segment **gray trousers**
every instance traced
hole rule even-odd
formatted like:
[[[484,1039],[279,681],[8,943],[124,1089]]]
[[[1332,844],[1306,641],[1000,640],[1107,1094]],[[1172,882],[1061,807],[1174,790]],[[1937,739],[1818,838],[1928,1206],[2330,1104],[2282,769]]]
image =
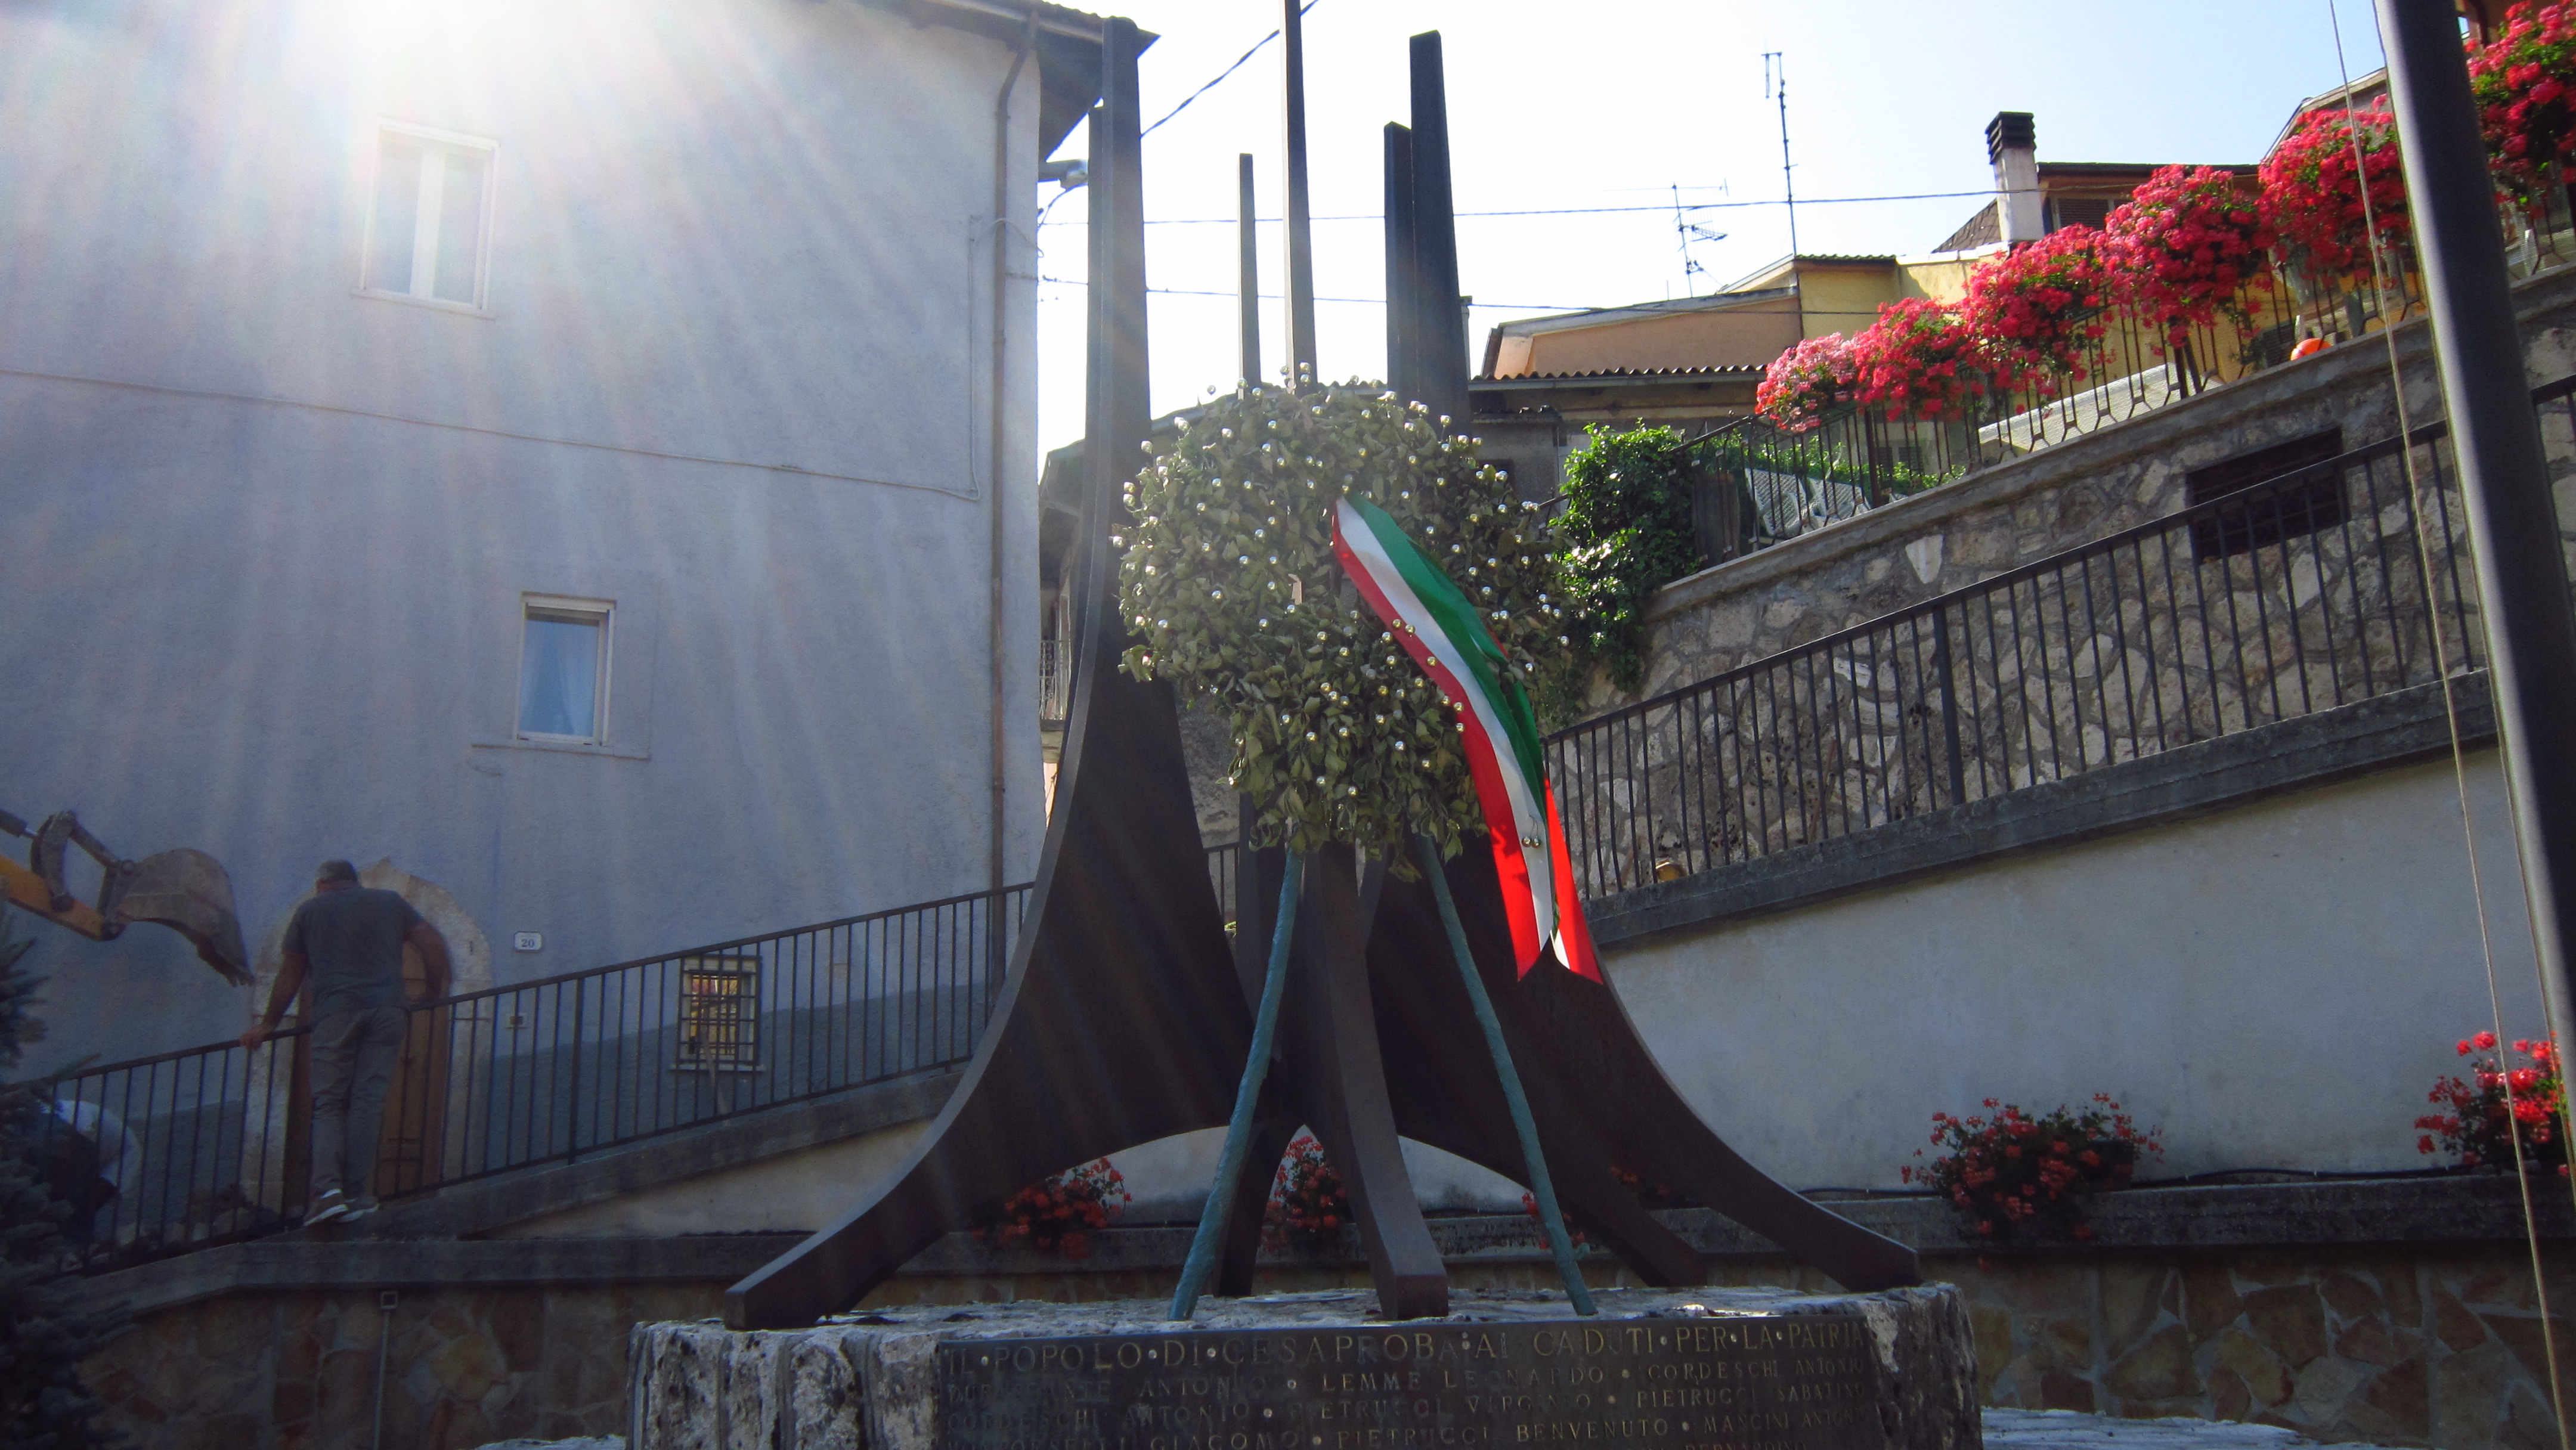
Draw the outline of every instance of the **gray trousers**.
[[[343,1190],[355,1197],[369,1196],[379,1147],[384,1106],[407,1031],[408,1011],[400,1005],[326,1015],[316,1023],[310,1056],[313,1084],[311,1193]]]

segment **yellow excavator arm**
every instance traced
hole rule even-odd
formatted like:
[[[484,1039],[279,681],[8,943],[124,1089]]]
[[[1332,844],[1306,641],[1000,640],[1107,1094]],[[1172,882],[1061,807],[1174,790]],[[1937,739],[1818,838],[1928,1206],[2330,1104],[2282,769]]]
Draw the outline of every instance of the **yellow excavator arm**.
[[[146,921],[169,927],[190,941],[200,959],[236,986],[251,981],[228,873],[212,856],[184,847],[132,861],[115,856],[68,811],[56,813],[31,830],[23,820],[0,810],[0,832],[31,841],[27,866],[0,857],[0,891],[10,903],[95,941],[115,940],[131,922]],[[64,869],[68,848],[77,847],[99,864],[101,880],[97,903],[83,902],[68,889]]]

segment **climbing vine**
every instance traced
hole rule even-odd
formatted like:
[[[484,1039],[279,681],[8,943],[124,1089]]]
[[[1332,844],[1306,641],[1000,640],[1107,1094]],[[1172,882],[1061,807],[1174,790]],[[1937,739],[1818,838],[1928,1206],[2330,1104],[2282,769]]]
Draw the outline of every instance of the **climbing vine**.
[[[1371,500],[1391,514],[1478,606],[1498,643],[1524,673],[1562,656],[1566,626],[1553,592],[1555,571],[1534,508],[1515,501],[1502,474],[1479,464],[1473,440],[1444,434],[1447,423],[1366,384],[1300,390],[1248,387],[1215,399],[1130,483],[1125,499],[1134,521],[1111,542],[1120,549],[1121,610],[1139,642],[1126,653],[1126,671],[1211,700],[1232,725],[1232,784],[1256,800],[1247,839],[1307,852],[1332,841],[1388,852],[1418,831],[1454,854],[1465,831],[1482,830],[1455,719],[1397,642],[1346,583],[1331,550],[1334,507],[1346,493]]]
[[[1564,596],[1572,608],[1582,662],[1605,668],[1612,684],[1624,691],[1636,691],[1643,679],[1647,605],[1657,589],[1704,566],[1692,527],[1693,468],[1690,445],[1670,427],[1639,427],[1622,432],[1595,432],[1586,448],[1569,457],[1563,491],[1564,509],[1556,525]]]

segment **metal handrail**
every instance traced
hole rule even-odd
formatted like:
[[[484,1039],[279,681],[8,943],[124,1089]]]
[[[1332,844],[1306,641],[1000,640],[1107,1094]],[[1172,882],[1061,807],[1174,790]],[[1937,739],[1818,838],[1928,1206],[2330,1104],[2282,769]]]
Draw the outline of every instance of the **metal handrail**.
[[[997,996],[1032,885],[1024,884],[868,913],[409,1004],[405,1061],[386,1107],[392,1156],[379,1165],[374,1186],[382,1196],[411,1196],[516,1170],[577,1159],[680,1130],[864,1086],[953,1069],[971,1058]],[[299,1220],[307,1199],[305,1121],[298,1105],[301,1045],[313,1026],[299,1022],[250,1050],[228,1041],[82,1068],[57,1081],[58,1130],[89,1138],[116,1193],[72,1230],[84,1267],[100,1271],[278,1231]],[[1235,847],[1210,848],[1211,884],[1222,894],[1231,878]]]

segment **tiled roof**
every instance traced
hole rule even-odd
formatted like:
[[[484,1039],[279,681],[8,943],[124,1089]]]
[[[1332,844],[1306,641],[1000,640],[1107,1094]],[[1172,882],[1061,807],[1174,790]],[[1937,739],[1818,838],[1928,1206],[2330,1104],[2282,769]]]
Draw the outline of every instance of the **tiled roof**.
[[[1503,377],[1482,376],[1472,379],[1473,383],[1504,385],[1545,382],[1567,382],[1702,378],[1713,379],[1761,375],[1765,367],[1754,365],[1679,368],[1627,369],[1594,372],[1520,374]]]

